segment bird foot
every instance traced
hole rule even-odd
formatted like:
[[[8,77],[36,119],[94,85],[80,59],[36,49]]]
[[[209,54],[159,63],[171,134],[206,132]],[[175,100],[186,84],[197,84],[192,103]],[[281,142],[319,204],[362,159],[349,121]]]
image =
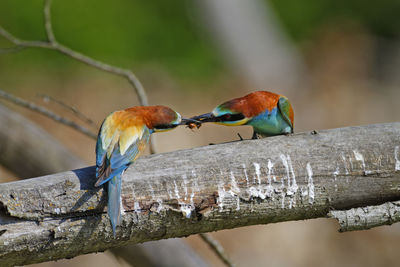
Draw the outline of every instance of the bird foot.
[[[255,132],[254,131],[251,139],[260,139],[260,135],[259,137],[258,134]]]

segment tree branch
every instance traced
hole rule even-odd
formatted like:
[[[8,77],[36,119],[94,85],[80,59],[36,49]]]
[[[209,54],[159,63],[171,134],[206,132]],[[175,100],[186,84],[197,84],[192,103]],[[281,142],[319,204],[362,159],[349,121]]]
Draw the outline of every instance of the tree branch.
[[[209,246],[217,255],[224,263],[226,266],[233,267],[234,265],[227,255],[226,254],[221,244],[209,234],[205,233],[200,233],[199,235],[203,241],[209,245]]]
[[[148,101],[146,93],[142,85],[135,75],[129,70],[113,66],[91,58],[73,50],[57,42],[54,36],[50,20],[50,8],[51,0],[46,0],[44,8],[45,20],[45,25],[48,42],[44,41],[30,41],[22,40],[14,36],[10,33],[0,26],[0,34],[5,38],[14,44],[19,47],[30,48],[43,48],[57,51],[74,59],[88,65],[107,72],[126,78],[135,90],[141,105],[148,105]]]
[[[44,15],[45,27],[46,32],[48,41],[51,43],[56,43],[56,41],[52,27],[51,18],[51,6],[52,0],[45,0],[44,3],[44,7],[43,11]]]
[[[47,102],[52,102],[67,110],[68,110],[73,113],[76,117],[85,123],[97,129],[99,128],[99,126],[95,124],[93,120],[85,115],[81,112],[74,106],[71,106],[67,104],[62,101],[45,94],[37,94],[39,95],[37,96],[42,98],[44,102],[49,103]]]
[[[107,196],[102,189],[93,188],[95,168],[91,167],[22,181],[0,185],[0,201],[2,208],[0,219],[0,266],[25,264],[72,257],[82,254],[100,251],[129,243],[136,243],[250,225],[322,217],[326,217],[331,210],[345,210],[400,200],[400,122],[320,131],[317,135],[306,133],[255,140],[249,140],[149,156],[139,159],[123,176],[122,200],[124,213],[121,227],[117,228],[117,238],[113,236],[108,217],[105,212]]]
[[[381,205],[361,207],[357,208],[353,208],[348,210],[332,210],[328,216],[337,219],[340,225],[340,232],[360,230],[370,229],[371,228],[384,225],[390,225],[396,222],[400,222],[400,201],[396,201],[392,202],[387,202]]]
[[[27,41],[19,39],[7,31],[1,26],[0,27],[0,35],[2,36],[9,41],[17,46],[18,46],[26,48],[41,48],[54,49],[51,44],[51,43],[43,41]]]

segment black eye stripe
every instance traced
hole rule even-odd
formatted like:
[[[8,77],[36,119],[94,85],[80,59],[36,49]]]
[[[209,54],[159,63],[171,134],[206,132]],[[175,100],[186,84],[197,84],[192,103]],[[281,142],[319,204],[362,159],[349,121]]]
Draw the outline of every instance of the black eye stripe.
[[[218,120],[221,121],[238,121],[244,119],[245,117],[242,113],[238,113],[236,114],[226,114],[218,117]]]
[[[154,128],[159,129],[171,129],[176,127],[179,125],[169,124],[163,124],[159,125],[155,125]]]

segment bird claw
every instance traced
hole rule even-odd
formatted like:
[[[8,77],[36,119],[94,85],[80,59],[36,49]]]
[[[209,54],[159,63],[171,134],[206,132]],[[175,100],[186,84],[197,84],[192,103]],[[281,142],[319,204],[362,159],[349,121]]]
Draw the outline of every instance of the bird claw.
[[[260,139],[256,132],[253,132],[252,139],[251,137],[252,140],[256,139]]]

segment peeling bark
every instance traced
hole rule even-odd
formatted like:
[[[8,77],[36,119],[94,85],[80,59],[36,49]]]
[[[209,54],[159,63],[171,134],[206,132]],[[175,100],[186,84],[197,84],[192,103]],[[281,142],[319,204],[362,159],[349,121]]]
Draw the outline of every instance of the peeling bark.
[[[105,212],[107,195],[103,190],[94,188],[94,167],[87,168],[0,185],[1,214],[0,219],[0,266],[18,265],[72,257],[132,243],[137,243],[243,226],[293,220],[300,220],[327,216],[331,210],[343,210],[400,200],[400,123],[390,123],[328,130],[317,133],[306,133],[229,143],[149,156],[140,159],[126,171],[123,177],[122,200],[124,213],[121,226],[117,230],[117,236],[114,240],[108,217]]]

